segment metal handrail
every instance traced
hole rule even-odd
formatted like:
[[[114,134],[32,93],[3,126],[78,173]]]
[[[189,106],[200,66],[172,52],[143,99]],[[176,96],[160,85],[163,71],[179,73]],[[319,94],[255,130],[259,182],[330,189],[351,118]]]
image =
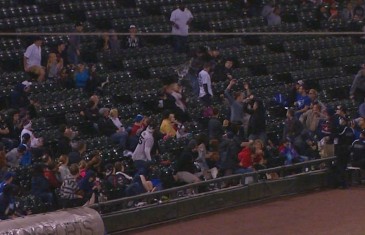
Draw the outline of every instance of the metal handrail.
[[[186,185],[150,193],[146,193],[135,196],[122,198],[94,204],[90,206],[104,216],[111,215],[115,213],[125,212],[139,209],[146,206],[155,206],[167,201],[171,202],[189,197],[194,197],[209,193],[216,192],[219,190],[228,190],[240,187],[247,187],[246,179],[250,177],[252,183],[256,183],[265,179],[260,179],[260,175],[263,175],[277,172],[281,179],[298,175],[303,173],[303,171],[299,173],[286,176],[284,172],[302,168],[306,172],[317,171],[319,166],[321,166],[319,169],[326,169],[330,164],[334,164],[336,160],[336,156],[327,158],[308,161],[285,166],[281,166],[267,169],[259,170],[254,172],[242,174],[238,174],[222,177],[201,182],[188,184]],[[201,188],[209,189],[202,193],[198,193]],[[232,187],[225,187],[230,184]],[[313,165],[317,169],[312,169]]]

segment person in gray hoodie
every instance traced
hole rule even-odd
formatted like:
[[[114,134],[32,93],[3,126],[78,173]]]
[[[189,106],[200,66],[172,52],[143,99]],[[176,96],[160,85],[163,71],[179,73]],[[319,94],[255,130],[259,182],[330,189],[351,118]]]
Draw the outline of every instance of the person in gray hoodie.
[[[234,92],[234,93],[233,97],[230,93],[231,88],[237,83],[236,79],[232,79],[229,84],[225,90],[224,94],[228,101],[230,105],[230,122],[243,124],[242,123],[243,121],[243,114],[244,116],[243,110],[243,106],[244,96],[242,92]]]

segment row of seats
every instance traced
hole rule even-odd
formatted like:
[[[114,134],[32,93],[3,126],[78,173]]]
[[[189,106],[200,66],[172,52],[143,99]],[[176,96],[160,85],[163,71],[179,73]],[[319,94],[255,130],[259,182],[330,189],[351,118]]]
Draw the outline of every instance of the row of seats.
[[[314,59],[317,58],[336,58],[346,56],[363,55],[365,52],[365,45],[348,45],[350,46],[345,46],[341,47],[315,50],[310,51],[310,57]]]
[[[0,29],[3,30],[14,30],[18,28],[25,27],[29,27],[43,25],[49,25],[58,24],[61,22],[70,22],[70,18],[69,20],[64,14],[53,14],[49,15],[38,15],[32,16],[16,17],[10,18],[0,19]]]
[[[254,17],[252,18],[246,18],[242,19],[240,18],[217,20],[209,22],[209,25],[210,29],[217,31],[229,31],[235,29],[241,29],[251,27],[264,27],[265,23],[265,20],[261,17]]]
[[[190,11],[195,13],[202,12],[206,12],[230,10],[233,4],[229,1],[210,1],[208,2],[202,2],[196,3],[186,4],[186,6]],[[161,14],[169,16],[170,15],[172,11],[176,9],[176,6],[161,6],[160,9]]]
[[[111,22],[112,27],[116,30],[124,31],[128,30],[130,25],[135,25],[140,31],[140,29],[146,27],[144,26],[163,24],[169,23],[165,16],[146,16],[144,17],[131,17],[120,19],[121,18],[115,19],[114,18]]]
[[[172,5],[176,6],[177,5],[179,1],[177,0],[135,0],[135,3],[137,7],[150,8],[150,7],[161,6]],[[184,3],[189,4],[196,3],[196,1],[194,0],[185,0]],[[199,2],[209,2],[209,0],[202,0]]]
[[[167,54],[165,55],[154,55],[145,59],[141,58],[133,59],[135,58],[127,59],[123,59],[122,64],[123,68],[128,70],[131,69],[136,69],[154,67],[159,66],[162,64],[166,66],[171,66],[181,64],[181,62],[186,61],[186,55],[180,54]]]
[[[122,8],[120,9],[116,8],[112,8],[110,9],[102,9],[90,11],[86,11],[85,14],[86,20],[92,21],[99,20],[105,20],[118,19],[122,18],[124,19],[134,17],[141,17],[146,15],[144,11],[143,11],[139,8]]]
[[[232,47],[223,49],[221,52],[221,56],[224,57],[235,57],[240,58],[248,56],[257,55],[268,54],[272,52],[264,45],[252,46],[244,46],[246,45],[240,46],[242,45],[237,44],[237,47]]]
[[[0,50],[13,49],[23,49],[25,46],[24,42],[18,38],[1,38],[0,41]]]
[[[350,37],[346,37],[342,36],[340,37],[329,37],[313,39],[296,41],[288,41],[284,42],[284,49],[287,51],[303,51],[320,49],[329,48],[341,47],[345,47],[352,44],[352,38]]]
[[[60,10],[62,12],[66,14],[83,11],[87,11],[99,9],[113,9],[118,8],[118,3],[114,0],[98,0],[94,1],[76,1],[63,3],[59,4]]]
[[[227,38],[211,40],[209,42],[209,48],[213,48],[215,47],[219,49],[221,53],[222,57],[223,56],[222,53],[224,53],[225,48],[235,47],[239,47],[244,44],[244,41],[239,37],[235,37],[233,38]],[[200,41],[190,42],[188,47],[196,49],[202,47],[207,47],[207,41],[203,40],[204,41]],[[196,37],[189,37],[189,42],[191,39]],[[231,55],[226,55],[229,56]]]
[[[1,20],[3,18],[22,17],[32,15],[37,15],[41,13],[41,9],[36,5],[31,5],[29,6],[23,6],[4,8],[0,8],[0,16]]]
[[[302,80],[319,80],[325,78],[329,78],[337,76],[342,76],[344,73],[342,67],[332,67],[330,68],[321,68],[305,69],[301,69],[296,71],[292,71],[290,72],[292,76],[295,81]]]
[[[0,3],[0,7],[5,8],[10,7],[14,7],[18,6],[19,2],[18,0],[1,0]]]

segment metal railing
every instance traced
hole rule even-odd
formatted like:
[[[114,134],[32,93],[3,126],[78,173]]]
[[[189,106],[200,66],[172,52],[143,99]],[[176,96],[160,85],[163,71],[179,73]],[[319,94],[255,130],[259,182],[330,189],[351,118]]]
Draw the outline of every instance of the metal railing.
[[[160,191],[150,193],[146,193],[131,197],[127,197],[99,203],[89,206],[98,211],[103,216],[110,216],[116,213],[130,212],[142,208],[157,206],[166,202],[172,202],[188,198],[202,196],[226,190],[230,190],[236,188],[245,187],[248,185],[268,181],[268,182],[292,177],[313,172],[327,171],[329,166],[335,165],[336,157],[331,157],[329,158],[319,159],[290,165],[261,170],[250,173],[232,175],[205,181],[172,188]],[[275,173],[280,177],[277,179],[268,179],[264,176],[272,174]]]

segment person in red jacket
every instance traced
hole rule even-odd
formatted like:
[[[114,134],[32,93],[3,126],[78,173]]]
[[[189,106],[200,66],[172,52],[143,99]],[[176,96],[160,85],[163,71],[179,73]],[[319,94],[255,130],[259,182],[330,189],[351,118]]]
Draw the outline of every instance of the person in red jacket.
[[[255,170],[258,170],[266,168],[264,164],[265,162],[264,156],[264,152],[263,150],[264,146],[263,142],[259,139],[257,139],[246,147],[242,149],[242,150],[238,155],[239,165],[239,167],[240,168],[236,169],[235,173],[239,174],[251,172]]]
[[[253,164],[254,151],[254,147],[253,143],[248,146],[243,148],[239,154],[238,153],[239,166],[235,171],[236,174],[240,174],[252,172],[254,171]]]

